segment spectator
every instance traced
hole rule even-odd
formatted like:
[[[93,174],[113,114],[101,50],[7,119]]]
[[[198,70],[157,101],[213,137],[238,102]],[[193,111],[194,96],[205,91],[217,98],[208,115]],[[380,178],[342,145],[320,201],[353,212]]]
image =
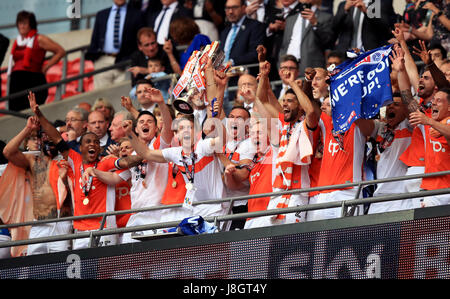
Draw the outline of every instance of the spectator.
[[[83,109],[89,113],[90,112],[91,112],[92,107],[90,103],[84,102],[82,102],[78,104],[77,103],[76,108],[80,108]]]
[[[345,61],[346,59],[345,55],[342,53],[338,51],[332,51],[328,53],[327,57],[326,68],[330,67],[333,63],[336,67]]]
[[[279,57],[280,48],[283,40],[283,36],[286,23],[286,19],[291,16],[298,14],[302,5],[296,0],[282,0],[280,1],[269,1],[268,8],[268,12],[266,18],[265,23],[268,24],[266,30],[266,41],[265,45],[268,51],[268,60],[272,66],[278,66],[281,61]],[[273,2],[280,2],[280,8]],[[274,74],[273,77],[277,77]],[[272,69],[276,70],[275,68]]]
[[[262,23],[264,23],[266,19],[266,12],[268,9],[269,4],[267,0],[247,0],[246,3],[246,16],[250,18],[258,21]]]
[[[132,53],[137,50],[136,40],[137,32],[143,25],[143,20],[141,12],[130,6],[128,6],[125,0],[113,0],[113,6],[109,8],[99,11],[96,16],[89,49],[86,54],[86,59],[94,61],[94,68],[98,69],[116,64],[125,60],[130,59]],[[125,80],[125,70],[122,68],[117,68],[99,74],[94,76],[94,88],[108,87],[112,84]]]
[[[149,58],[148,61],[147,74],[145,78],[148,82],[152,82],[151,79],[156,78],[162,77],[167,75],[164,70],[165,70],[162,60],[158,58]],[[166,103],[167,103],[170,97],[169,94],[170,83],[170,79],[162,80],[152,83],[153,86],[161,91]],[[137,86],[134,86],[130,92],[130,98],[136,101],[136,90]]]
[[[132,86],[134,87],[138,80],[144,79],[148,74],[148,59],[160,59],[163,63],[164,69],[166,73],[172,73],[173,71],[171,64],[173,60],[170,60],[163,48],[164,47],[156,42],[156,35],[153,29],[148,27],[144,27],[139,30],[137,34],[138,48],[131,56],[131,66],[128,70],[132,75]],[[174,56],[177,53],[174,49]]]
[[[104,114],[98,111],[92,111],[88,117],[88,121],[87,130],[97,135],[100,143],[100,157],[107,156],[107,150],[109,146],[113,141],[108,133],[109,124],[104,115]]]
[[[225,53],[225,61],[231,61],[232,65],[243,65],[258,62],[257,58],[256,47],[264,43],[264,25],[257,21],[247,18],[245,11],[246,7],[245,0],[227,0],[225,8],[227,19],[230,23],[220,34],[220,47]]]
[[[60,45],[44,35],[38,34],[37,29],[37,22],[35,16],[32,12],[24,11],[20,11],[17,15],[16,24],[19,34],[12,47],[11,53],[14,64],[11,69],[9,92],[11,94],[30,89],[34,87],[47,84],[45,75],[48,69],[57,63],[65,55],[65,51]],[[9,110],[14,111],[19,111],[28,108],[28,103],[27,96],[9,99]],[[35,92],[39,104],[45,103],[48,95],[48,89]],[[45,62],[45,56],[47,51],[54,54],[51,58]]]
[[[325,55],[324,51],[329,47],[332,40],[333,29],[332,24],[332,16],[318,9],[321,2],[320,0],[302,0],[299,2],[303,3],[300,14],[296,14],[287,18],[281,46],[279,53],[279,57],[288,54],[295,56],[299,60],[300,66],[299,65],[300,75],[303,75],[306,67],[325,67]]]
[[[94,103],[94,105],[92,107],[92,111],[99,111],[104,114],[106,121],[107,119],[108,124],[108,126],[111,122],[115,112],[113,105],[105,98],[98,98]]]
[[[337,11],[334,17],[332,26],[334,35],[333,40],[336,44],[335,49],[344,53],[348,50],[354,48],[362,49],[368,51],[384,45],[391,38],[390,21],[390,14],[392,10],[392,3],[383,5],[380,4],[379,16],[375,16],[368,14],[368,8],[363,0],[347,0],[340,3]]]
[[[170,25],[170,34],[176,46],[185,46],[188,48],[180,54],[179,65],[174,69],[178,69],[177,73],[181,74],[184,68],[192,53],[196,50],[201,50],[205,46],[211,44],[211,41],[208,36],[201,34],[199,27],[193,19],[186,17],[182,17],[173,21]],[[167,41],[164,50],[169,54],[172,50],[172,41]]]
[[[116,112],[109,128],[111,140],[118,144],[120,140],[125,137],[125,132],[123,131],[122,122],[125,120],[133,120],[133,118],[131,114],[127,111],[125,111],[121,110],[121,111]],[[117,145],[120,147],[120,144]]]
[[[435,63],[436,66],[440,68],[445,59],[447,59],[447,51],[439,44],[434,44],[429,47],[429,55],[431,56],[431,60]]]
[[[172,21],[180,17],[192,17],[192,12],[187,9],[176,0],[161,0],[162,9],[156,10],[148,10],[150,12],[146,18],[147,26],[153,28],[156,34],[156,40],[159,45],[165,45],[166,40],[170,38],[169,31],[170,25]]]
[[[313,95],[314,100],[320,101],[321,104],[323,102],[325,98],[329,96],[329,87],[327,83],[327,81],[329,78],[328,71],[322,68],[315,68],[315,75],[312,81]]]
[[[239,77],[238,84],[238,89],[237,96],[235,101],[235,105],[239,106],[243,106],[249,113],[252,113],[254,109],[254,97],[256,94],[257,85],[257,81],[255,77],[249,74],[244,74]],[[250,96],[244,96],[248,94]]]
[[[192,15],[195,20],[200,20],[210,22],[212,22],[214,26],[219,30],[221,30],[225,22],[225,13],[224,15],[225,0],[185,0],[185,7],[192,11]]]
[[[79,108],[74,108],[69,110],[67,114],[65,119],[67,131],[68,139],[68,143],[69,147],[78,152],[80,152],[79,148],[81,136],[86,132],[88,124],[88,120],[89,112],[83,109]]]
[[[293,72],[294,73],[294,77],[297,78],[298,77],[300,73],[299,68],[298,61],[296,57],[292,55],[285,55],[281,57],[280,58],[280,65],[278,69],[278,73],[280,80],[281,78],[282,83],[279,89],[274,92],[278,95],[277,96],[278,100],[281,101],[285,93],[288,89],[290,89],[288,81],[289,77],[283,76],[283,74],[290,74],[285,71]]]
[[[6,53],[8,49],[10,41],[9,40],[7,37],[0,33],[0,64],[2,64]],[[1,83],[0,86],[0,96],[3,96],[1,87]]]

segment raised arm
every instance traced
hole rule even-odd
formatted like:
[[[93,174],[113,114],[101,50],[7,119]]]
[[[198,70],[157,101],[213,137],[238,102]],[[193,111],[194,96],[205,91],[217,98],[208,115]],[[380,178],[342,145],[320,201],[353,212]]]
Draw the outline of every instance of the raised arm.
[[[161,132],[161,136],[166,144],[170,144],[172,140],[173,136],[172,125],[172,117],[169,109],[165,102],[163,97],[161,91],[155,88],[146,88],[146,92],[147,90],[146,96],[150,97],[154,100],[153,101],[157,103],[161,111],[161,114],[163,122],[163,127]]]
[[[3,153],[6,159],[10,162],[17,166],[25,169],[29,169],[30,163],[25,154],[22,153],[19,148],[25,139],[27,137],[35,130],[39,130],[39,122],[36,116],[31,116],[33,117],[28,118],[26,126],[21,131],[18,135],[14,136],[3,149]]]
[[[41,127],[47,134],[54,144],[58,145],[63,139],[60,132],[52,125],[42,113],[39,108],[39,107],[36,102],[35,95],[34,93],[30,91],[28,97],[31,109],[38,119],[40,123]],[[66,150],[62,152],[61,153],[66,161],[68,157],[68,150]]]
[[[405,65],[404,53],[403,48],[395,47],[392,52],[392,56],[390,58],[392,63],[391,65],[392,69],[397,71],[398,75],[398,82],[402,101],[406,106],[410,113],[417,110],[419,106],[417,102],[412,95],[411,90],[411,86]]]
[[[449,87],[450,85],[450,84],[447,80],[444,73],[440,70],[432,60],[429,52],[427,49],[425,42],[419,39],[420,49],[417,48],[413,46],[413,53],[419,56],[428,68],[432,76],[435,83],[438,87],[438,88]]]
[[[122,107],[123,107],[129,112],[130,112],[133,117],[133,118],[137,119],[138,115],[139,115],[139,111],[134,107],[130,98],[122,96],[121,99],[121,103]]]
[[[317,127],[320,117],[321,112],[319,108],[312,104],[311,100],[309,98],[295,81],[294,73],[287,70],[282,72],[287,74],[285,75],[289,78],[288,81],[289,85],[293,90],[297,97],[301,106],[305,112],[307,126],[312,129]]]
[[[393,31],[392,32],[393,34],[399,43],[404,53],[404,62],[406,70],[405,74],[408,76],[410,84],[413,86],[414,90],[417,90],[419,82],[420,77],[419,74],[416,64],[409,50],[409,48],[404,37],[404,35],[403,30],[399,27],[398,27]]]

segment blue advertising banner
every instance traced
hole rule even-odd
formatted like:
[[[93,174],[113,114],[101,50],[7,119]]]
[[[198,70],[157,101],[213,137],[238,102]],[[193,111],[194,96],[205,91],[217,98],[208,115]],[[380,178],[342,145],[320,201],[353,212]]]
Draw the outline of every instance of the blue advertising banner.
[[[360,118],[369,119],[377,115],[381,106],[387,101],[392,100],[392,89],[390,77],[389,59],[389,55],[392,49],[392,44],[366,52],[361,53],[357,58],[345,62],[336,68],[330,80],[330,98],[332,109],[333,124],[335,133],[343,133],[348,130],[354,121]]]

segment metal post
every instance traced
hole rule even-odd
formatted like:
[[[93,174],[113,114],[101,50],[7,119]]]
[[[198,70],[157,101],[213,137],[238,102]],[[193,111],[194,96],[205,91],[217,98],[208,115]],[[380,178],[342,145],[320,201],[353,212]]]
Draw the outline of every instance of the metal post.
[[[67,71],[68,55],[65,55],[63,58],[62,72],[62,76],[61,80],[65,80],[67,77]],[[64,95],[66,92],[66,86],[65,84],[61,84],[61,99],[63,94]]]
[[[80,67],[79,74],[82,75],[84,74],[85,68],[85,56],[86,50],[82,49],[84,50],[81,50],[80,63]],[[79,92],[83,92],[84,90],[83,82],[84,78],[80,78],[78,82],[78,87],[77,91]]]

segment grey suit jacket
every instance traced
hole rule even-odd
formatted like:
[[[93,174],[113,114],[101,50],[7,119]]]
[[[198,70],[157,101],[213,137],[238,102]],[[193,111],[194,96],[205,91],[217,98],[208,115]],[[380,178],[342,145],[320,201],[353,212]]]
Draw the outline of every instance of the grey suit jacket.
[[[308,25],[305,29],[301,43],[300,75],[303,75],[305,67],[325,67],[326,62],[324,51],[331,47],[331,42],[333,37],[332,22],[332,15],[317,9],[315,13],[318,22],[316,26]],[[291,16],[286,19],[286,25],[283,37],[283,39],[279,54],[280,57],[286,54],[297,18],[301,17],[299,12],[298,14]]]

